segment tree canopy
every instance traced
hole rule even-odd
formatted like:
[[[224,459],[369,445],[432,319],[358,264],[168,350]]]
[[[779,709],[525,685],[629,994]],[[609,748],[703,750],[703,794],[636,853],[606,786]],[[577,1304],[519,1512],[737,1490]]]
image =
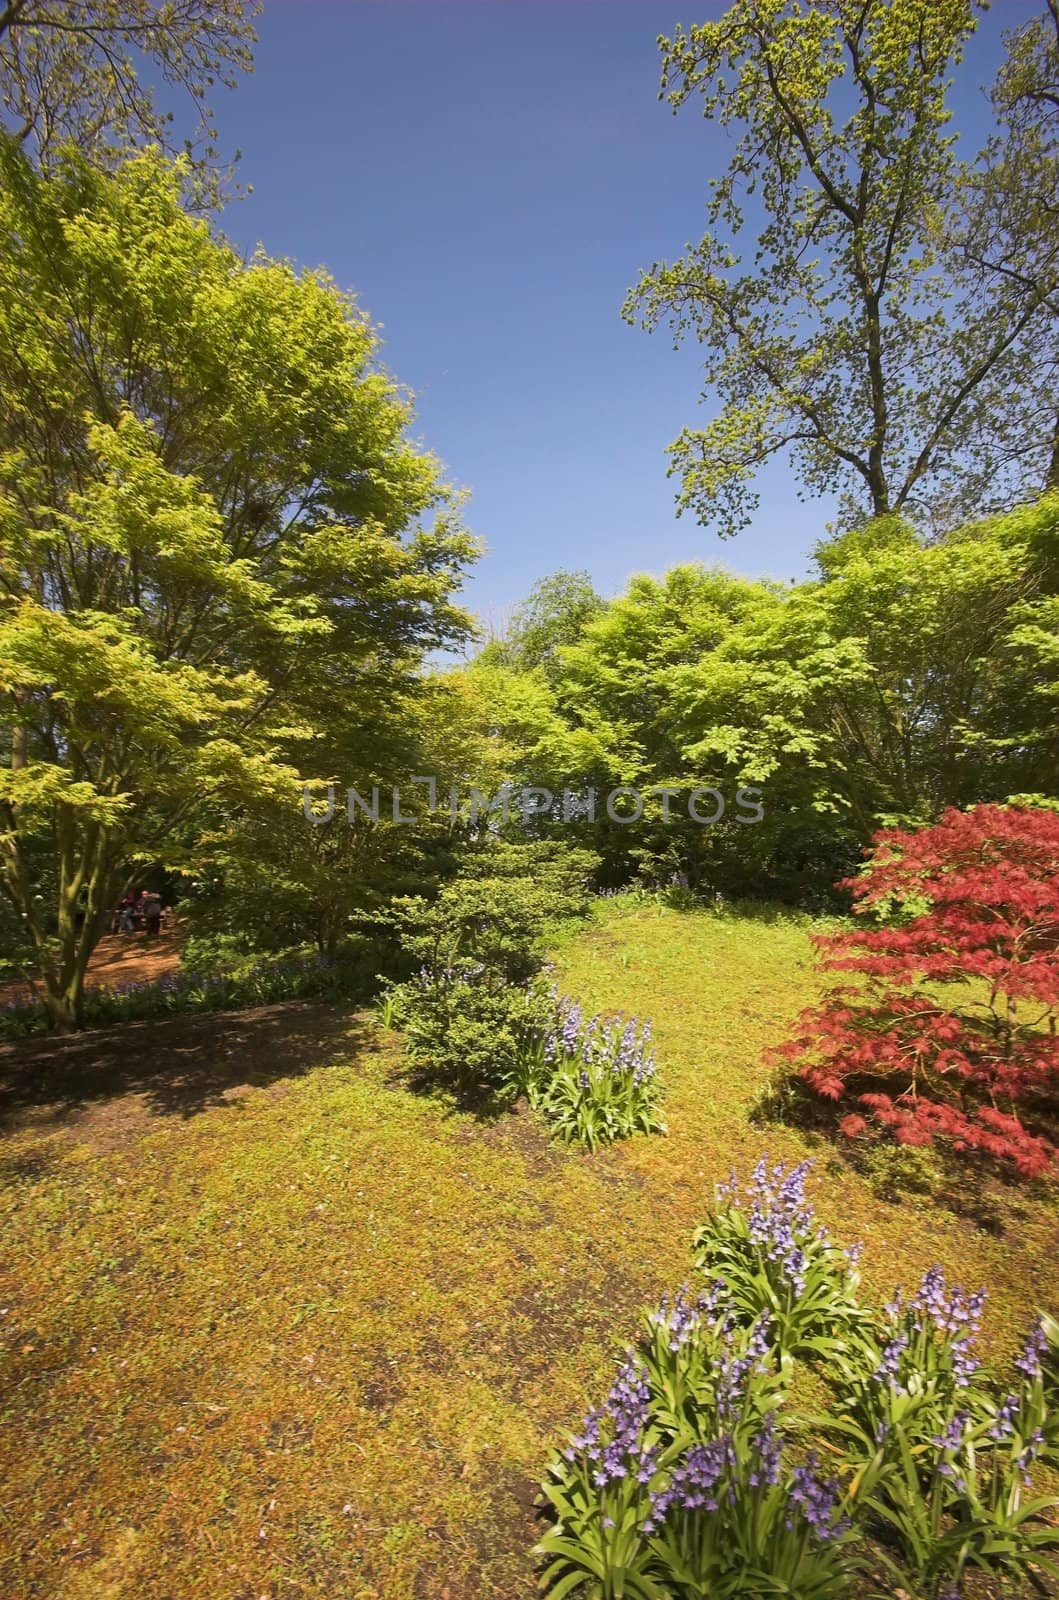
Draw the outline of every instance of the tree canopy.
[[[1054,16],[1018,34],[992,97],[999,130],[975,163],[960,160],[951,124],[950,77],[976,24],[980,0],[830,0],[804,8],[793,0],[737,0],[722,17],[661,39],[664,96],[675,110],[699,102],[704,115],[738,134],[728,171],[711,181],[707,232],[680,260],[653,264],[626,300],[626,316],[652,328],[668,321],[677,341],[693,336],[704,353],[704,398],[720,406],[704,427],[687,427],[671,447],[671,470],[682,480],[678,504],[724,536],[745,528],[758,501],[752,485],[757,468],[776,453],[788,454],[806,493],[842,495],[844,522],[896,512],[938,528],[1010,504],[1041,488],[1051,470],[1054,431],[1055,295],[1059,280],[1059,167],[1048,86],[1059,71]]]
[[[410,402],[378,366],[376,337],[363,312],[322,273],[304,273],[260,255],[246,264],[204,223],[181,209],[182,169],[147,151],[109,175],[70,151],[51,175],[38,174],[8,142],[0,148],[0,732],[10,754],[0,776],[4,887],[35,957],[55,1016],[70,1019],[101,917],[137,861],[194,859],[196,814],[210,801],[231,819],[282,792],[294,804],[298,777],[360,776],[400,744],[424,651],[462,639],[471,624],[449,597],[473,551],[436,461],[407,442]]]
[[[182,140],[177,148],[194,149],[207,166],[217,157],[216,132],[208,98],[216,83],[233,88],[237,73],[252,69],[253,18],[260,6],[241,0],[77,0],[5,0],[0,5],[0,124],[45,166],[70,142],[104,160],[133,145],[152,143],[174,152],[170,131],[173,112],[159,107],[155,93],[140,78],[144,65],[170,90],[181,92],[190,100],[198,121],[192,137]]]

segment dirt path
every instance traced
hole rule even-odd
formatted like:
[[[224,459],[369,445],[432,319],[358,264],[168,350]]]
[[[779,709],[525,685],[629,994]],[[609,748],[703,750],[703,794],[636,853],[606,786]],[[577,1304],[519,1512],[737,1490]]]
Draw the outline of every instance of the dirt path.
[[[87,977],[87,986],[112,988],[139,982],[150,982],[178,969],[185,930],[178,924],[162,931],[157,937],[150,939],[141,931],[130,934],[106,934],[100,941],[90,961]],[[0,986],[0,1005],[28,1000],[32,997],[24,985],[12,983]]]

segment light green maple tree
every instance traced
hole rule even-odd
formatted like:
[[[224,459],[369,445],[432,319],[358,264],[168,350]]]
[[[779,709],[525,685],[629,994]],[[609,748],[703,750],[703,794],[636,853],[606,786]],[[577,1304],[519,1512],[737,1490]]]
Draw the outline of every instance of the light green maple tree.
[[[377,338],[364,313],[321,272],[302,273],[260,254],[246,263],[204,222],[181,209],[182,167],[142,152],[111,175],[70,151],[51,176],[36,172],[8,139],[0,150],[0,883],[15,916],[22,959],[59,1025],[76,1023],[86,964],[109,907],[142,861],[193,862],[199,808],[238,817],[248,800],[300,807],[300,779],[359,778],[375,731],[400,720],[400,703],[425,651],[465,637],[471,623],[450,597],[474,549],[435,459],[408,442],[409,400],[377,363]]]

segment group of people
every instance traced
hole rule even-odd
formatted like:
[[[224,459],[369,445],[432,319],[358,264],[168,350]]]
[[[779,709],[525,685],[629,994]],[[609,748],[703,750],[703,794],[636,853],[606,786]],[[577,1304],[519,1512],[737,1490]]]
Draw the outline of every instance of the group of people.
[[[161,897],[154,889],[128,890],[113,914],[113,932],[132,933],[141,926],[149,937],[157,936],[161,928],[164,909]]]

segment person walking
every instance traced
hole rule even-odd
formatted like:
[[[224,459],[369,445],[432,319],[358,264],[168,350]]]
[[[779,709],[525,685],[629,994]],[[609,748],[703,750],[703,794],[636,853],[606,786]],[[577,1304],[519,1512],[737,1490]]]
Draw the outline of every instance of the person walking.
[[[157,937],[160,931],[162,912],[162,904],[160,895],[155,890],[147,890],[144,896],[141,905],[147,939]]]
[[[122,933],[131,934],[135,928],[135,916],[138,898],[137,892],[130,890],[123,896],[120,904],[119,921],[119,928]]]

